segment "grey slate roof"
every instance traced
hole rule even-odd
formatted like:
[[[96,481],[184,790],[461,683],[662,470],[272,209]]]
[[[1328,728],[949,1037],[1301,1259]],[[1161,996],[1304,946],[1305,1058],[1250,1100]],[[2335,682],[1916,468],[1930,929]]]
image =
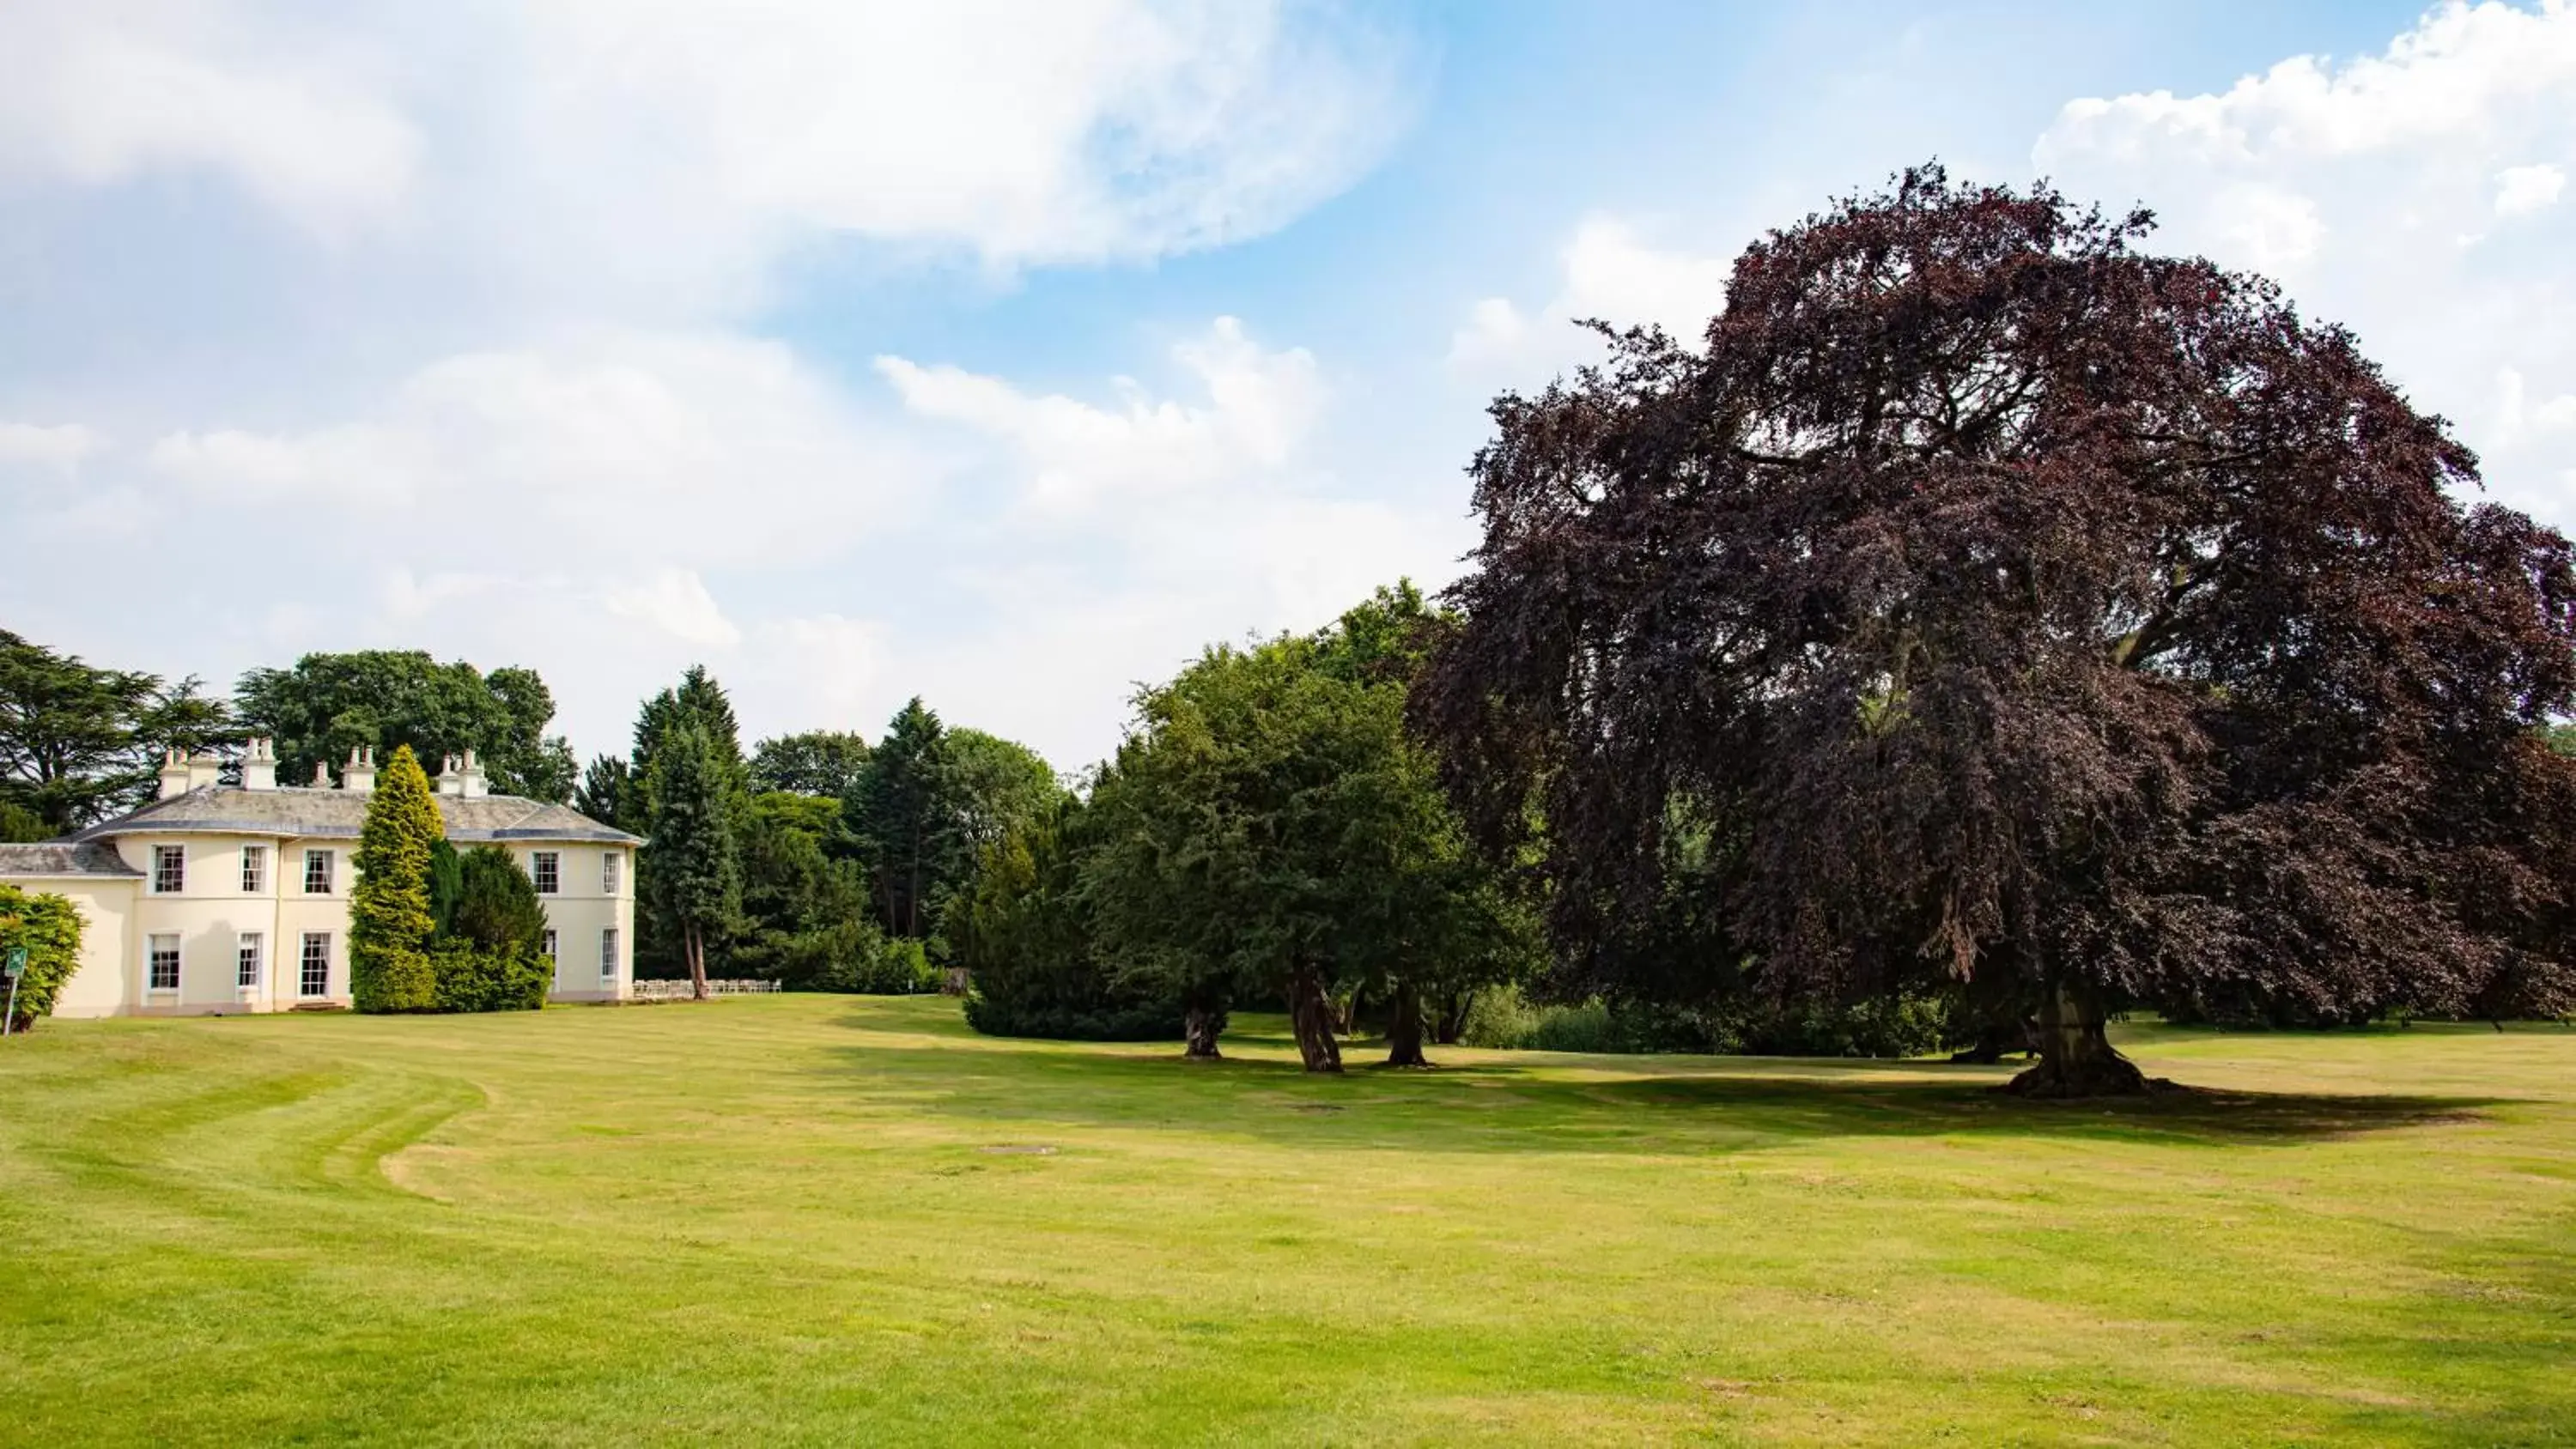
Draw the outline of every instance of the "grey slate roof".
[[[0,844],[0,877],[53,876],[104,876],[137,878],[142,872],[126,864],[113,847],[102,842],[58,841],[34,844]]]
[[[214,784],[149,803],[131,814],[86,828],[70,838],[76,842],[91,842],[122,834],[191,832],[316,837],[358,837],[371,796],[366,792],[288,787],[266,791]],[[639,845],[642,839],[588,818],[563,805],[504,795],[434,797],[450,839],[461,842],[570,841]]]

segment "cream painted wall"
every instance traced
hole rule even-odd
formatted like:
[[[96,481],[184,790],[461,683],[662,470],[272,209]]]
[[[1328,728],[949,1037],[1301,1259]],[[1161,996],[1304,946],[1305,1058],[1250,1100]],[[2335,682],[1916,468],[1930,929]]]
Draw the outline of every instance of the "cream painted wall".
[[[33,876],[0,878],[29,891],[63,896],[76,906],[84,920],[80,965],[58,991],[52,1015],[69,1018],[92,1018],[116,1015],[131,992],[122,971],[129,958],[124,937],[138,883],[124,878]]]
[[[570,844],[536,843],[509,847],[522,869],[535,876],[535,854],[551,850],[559,859],[557,892],[538,896],[557,935],[556,972],[552,998],[564,1001],[622,1000],[630,994],[633,950],[634,858],[631,849]],[[612,928],[618,932],[615,974],[603,974],[602,932]],[[615,894],[604,890],[603,858],[614,855],[619,861]]]

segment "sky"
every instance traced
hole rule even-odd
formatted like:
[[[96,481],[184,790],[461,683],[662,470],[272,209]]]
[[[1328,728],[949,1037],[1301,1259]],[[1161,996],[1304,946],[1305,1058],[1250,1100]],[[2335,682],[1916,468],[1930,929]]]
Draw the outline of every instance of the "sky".
[[[1591,355],[1580,317],[1700,333],[1744,244],[1915,162],[2159,215],[2153,247],[2268,273],[2307,314],[2347,325],[2404,390],[2481,453],[2488,495],[2576,532],[2576,11],[2566,0],[2433,7],[2362,0],[2037,4],[1028,0],[452,0],[436,7],[333,0],[11,0],[0,8],[0,580],[0,627],[103,664],[228,682],[311,651],[398,647],[542,672],[578,753],[623,752],[638,701],[702,662],[732,691],[748,739],[816,727],[876,732],[909,696],[1077,769],[1114,749],[1133,693],[1215,642],[1319,625],[1395,577],[1446,584],[1475,540],[1466,473],[1496,393],[1533,390]]]

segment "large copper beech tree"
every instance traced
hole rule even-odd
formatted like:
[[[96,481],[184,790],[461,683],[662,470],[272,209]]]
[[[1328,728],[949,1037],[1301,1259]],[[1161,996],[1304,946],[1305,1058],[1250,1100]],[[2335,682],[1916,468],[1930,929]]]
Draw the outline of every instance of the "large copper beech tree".
[[[2576,780],[2532,736],[2576,692],[2576,588],[2567,540],[2514,510],[2471,502],[2477,463],[2436,418],[2417,413],[2340,328],[2302,319],[2266,280],[2133,250],[2152,220],[2078,210],[2055,192],[1969,188],[1928,166],[1754,244],[1739,260],[1702,352],[1650,331],[1614,335],[1611,360],[1535,397],[1504,395],[1473,471],[1485,538],[1450,599],[1465,612],[1415,703],[1475,827],[1492,848],[1537,848],[1568,988],[1671,1001],[1735,990],[1847,997],[1950,979],[2036,1018],[2040,1061],[2013,1084],[2034,1096],[2135,1092],[2148,1084],[2104,1037],[2107,1010],[2184,1003],[2341,1019],[2392,1008],[2496,1012],[2563,1005],[2576,889]]]

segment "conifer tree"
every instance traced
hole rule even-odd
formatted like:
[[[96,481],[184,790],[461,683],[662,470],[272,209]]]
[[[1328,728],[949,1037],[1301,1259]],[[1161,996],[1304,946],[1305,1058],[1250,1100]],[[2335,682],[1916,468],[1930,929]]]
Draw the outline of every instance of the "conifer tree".
[[[741,891],[740,859],[733,818],[733,783],[726,764],[703,726],[689,719],[678,724],[661,744],[651,780],[653,811],[644,879],[653,911],[678,942],[697,998],[706,996],[706,938],[720,932],[739,914]]]
[[[358,1011],[383,1013],[428,1011],[435,1008],[435,981],[427,946],[434,927],[429,884],[432,854],[445,829],[425,773],[409,746],[399,746],[377,778],[354,861],[359,874],[351,905],[350,947],[352,998]]]

